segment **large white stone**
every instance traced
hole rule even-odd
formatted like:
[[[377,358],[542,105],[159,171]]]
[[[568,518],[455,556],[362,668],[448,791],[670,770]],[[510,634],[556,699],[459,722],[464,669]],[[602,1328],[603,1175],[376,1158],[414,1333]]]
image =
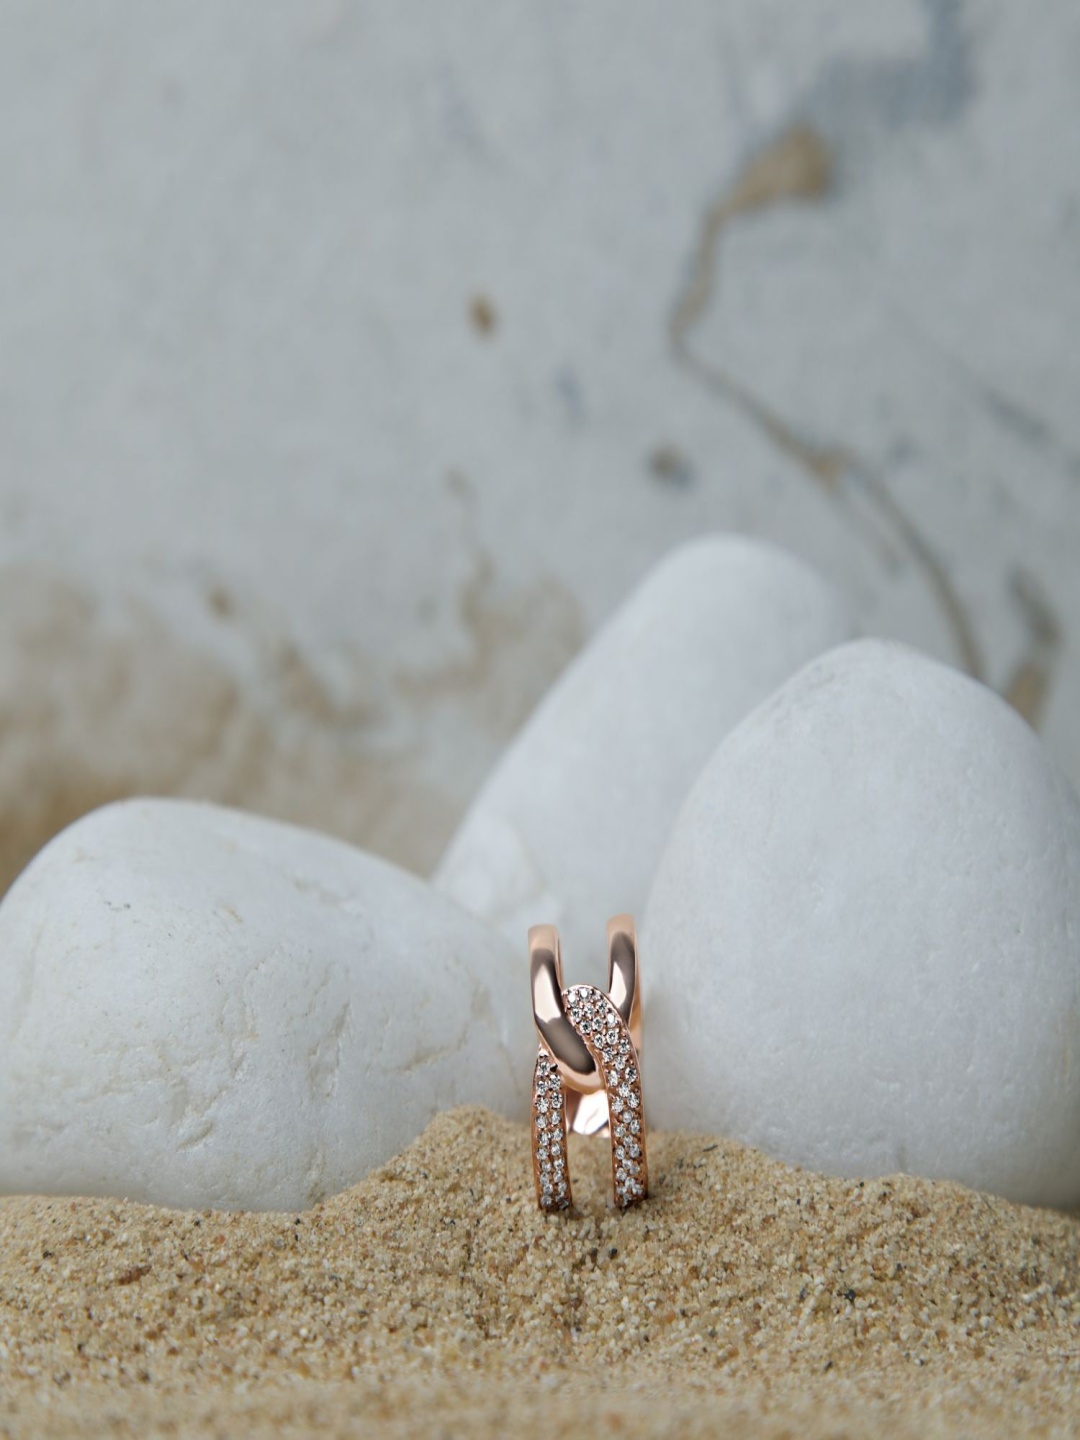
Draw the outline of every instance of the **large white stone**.
[[[303,1206],[358,1179],[413,1139],[437,1110],[461,1102],[478,1102],[524,1116],[534,1040],[526,979],[512,964],[504,939],[401,870],[334,840],[232,811],[178,801],[140,800],[100,809],[64,832],[38,856],[0,905],[0,1191],[116,1194],[165,1204],[286,1209]]]
[[[745,721],[719,747],[681,811],[650,894],[642,947],[647,979],[647,1091],[652,1121],[730,1134],[790,1161],[846,1176],[902,1171],[953,1179],[1018,1200],[1058,1205],[1080,1202],[1080,805],[1026,724],[988,690],[910,650],[862,641],[816,660]]]
[[[549,691],[478,795],[435,874],[435,884],[467,908],[499,925],[511,939],[522,944],[527,925],[545,921],[559,924],[572,973],[581,977],[581,956],[601,952],[607,915],[641,908],[672,822],[694,778],[725,733],[812,656],[849,638],[853,625],[838,594],[803,563],[772,547],[741,538],[715,536],[680,547],[657,566]]]

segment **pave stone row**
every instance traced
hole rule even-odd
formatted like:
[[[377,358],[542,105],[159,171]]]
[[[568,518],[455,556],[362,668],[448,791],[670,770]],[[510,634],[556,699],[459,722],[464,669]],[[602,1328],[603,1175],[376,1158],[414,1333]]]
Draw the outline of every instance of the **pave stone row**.
[[[556,1064],[544,1049],[540,1047],[534,1072],[533,1127],[533,1152],[538,1202],[543,1212],[552,1213],[567,1209],[572,1202],[568,1166],[565,1106],[561,1078]]]
[[[621,1209],[644,1199],[648,1189],[642,1095],[637,1057],[629,1032],[610,997],[591,986],[576,986],[564,995],[568,1016],[599,1067],[607,1095],[609,1110],[614,1196]],[[568,1164],[566,1109],[561,1075],[544,1047],[539,1049],[534,1075],[533,1112],[533,1153],[538,1203],[546,1214],[568,1209],[572,1201]]]
[[[637,1056],[627,1028],[613,1001],[603,992],[592,986],[574,986],[567,994],[567,1012],[574,1027],[585,1043],[601,1071],[608,1099],[615,1200],[621,1209],[645,1199],[648,1188],[642,1093]]]

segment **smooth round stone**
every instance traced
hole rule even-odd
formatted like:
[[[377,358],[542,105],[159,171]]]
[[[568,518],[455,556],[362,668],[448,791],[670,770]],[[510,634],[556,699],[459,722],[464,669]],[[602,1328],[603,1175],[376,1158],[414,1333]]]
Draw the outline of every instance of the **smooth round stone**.
[[[803,563],[772,547],[738,537],[712,536],[675,549],[643,582],[555,683],[481,789],[436,872],[433,883],[463,906],[496,924],[520,947],[530,924],[555,922],[561,930],[568,979],[603,976],[581,958],[603,956],[605,918],[620,911],[639,912],[677,809],[703,764],[726,732],[811,657],[851,637],[853,624],[839,595]]]
[[[746,719],[719,747],[681,810],[650,895],[641,945],[647,974],[646,1095],[653,1123],[728,1134],[791,1162],[848,1177],[902,1171],[949,1178],[1020,1201],[1057,1205],[1080,1203],[1080,809],[1076,797],[1027,725],[988,689],[906,648],[862,641],[819,658]]]
[[[233,811],[180,801],[138,800],[99,809],[61,834],[31,864],[0,905],[0,1191],[120,1195],[170,1205],[290,1209],[303,1207],[357,1180],[411,1142],[438,1110],[473,1101],[525,1118],[535,1041],[526,983],[504,938],[395,866],[327,837]]]

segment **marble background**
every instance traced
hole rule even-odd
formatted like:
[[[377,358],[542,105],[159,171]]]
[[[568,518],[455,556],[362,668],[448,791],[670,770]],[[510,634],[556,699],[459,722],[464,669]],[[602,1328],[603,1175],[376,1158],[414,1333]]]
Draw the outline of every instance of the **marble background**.
[[[847,590],[865,632],[902,638],[981,677],[1011,699],[1080,782],[1080,165],[1080,10],[1062,0],[898,0],[854,6],[834,0],[596,0],[588,6],[331,0],[167,0],[148,8],[117,0],[0,0],[0,889],[50,833],[96,803],[137,791],[209,797],[327,828],[426,872],[470,795],[546,686],[649,565],[681,538],[720,528],[771,538],[803,556]]]

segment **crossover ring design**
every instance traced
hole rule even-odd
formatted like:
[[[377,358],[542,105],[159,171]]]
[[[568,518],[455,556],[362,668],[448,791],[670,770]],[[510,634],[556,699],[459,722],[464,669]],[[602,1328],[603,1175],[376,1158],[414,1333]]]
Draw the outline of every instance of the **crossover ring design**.
[[[645,1199],[648,1192],[644,1110],[639,1058],[642,1040],[642,1008],[635,923],[630,915],[615,915],[607,924],[609,976],[607,993],[585,984],[564,991],[559,934],[553,925],[536,925],[529,930],[529,955],[534,1019],[539,1039],[533,1086],[532,1152],[537,1201],[543,1213],[567,1210],[573,1202],[568,1160],[568,1132],[610,1135],[614,1199],[622,1210]]]

